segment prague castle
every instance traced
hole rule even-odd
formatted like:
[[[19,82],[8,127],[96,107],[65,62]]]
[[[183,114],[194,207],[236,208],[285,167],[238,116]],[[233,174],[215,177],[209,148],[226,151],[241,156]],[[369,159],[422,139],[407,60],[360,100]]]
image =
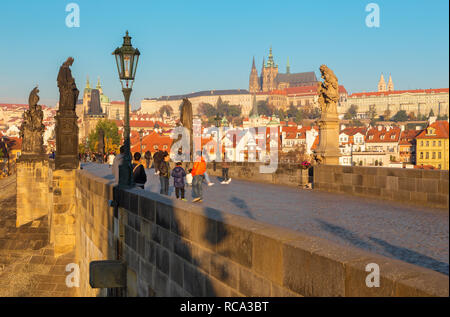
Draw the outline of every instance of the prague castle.
[[[311,86],[317,86],[317,79],[314,71],[299,73],[290,73],[289,59],[287,62],[286,73],[279,73],[278,66],[274,61],[272,52],[272,48],[270,48],[269,56],[266,64],[263,58],[263,63],[260,76],[258,76],[254,58],[250,74],[249,87],[249,93],[268,92],[292,87]]]

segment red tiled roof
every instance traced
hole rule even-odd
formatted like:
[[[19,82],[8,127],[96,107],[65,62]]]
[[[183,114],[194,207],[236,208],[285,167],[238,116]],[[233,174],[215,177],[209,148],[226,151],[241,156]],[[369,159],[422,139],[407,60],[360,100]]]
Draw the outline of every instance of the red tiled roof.
[[[449,138],[449,123],[446,121],[437,121],[432,124],[426,129],[422,131],[421,132],[416,138],[419,139],[428,139],[445,138]],[[435,129],[435,134],[433,135],[428,135],[426,134],[427,132],[430,127]]]
[[[153,132],[143,138],[142,142],[143,152],[149,151],[151,152],[155,152],[154,146],[156,145],[159,149],[163,150],[163,146],[166,145],[167,147],[166,151],[169,151],[173,141],[175,141],[168,136],[158,134],[160,133]],[[140,146],[139,137],[136,142],[137,143],[132,144],[131,151],[132,153],[141,151],[140,150]]]
[[[392,127],[388,132],[386,128],[387,127],[383,127],[380,132],[377,127],[376,127],[369,129],[367,132],[366,139],[366,143],[378,143],[387,142],[385,143],[394,142],[398,142],[400,138],[401,131],[399,127]],[[394,136],[394,138],[391,137]]]
[[[435,93],[449,93],[449,88],[438,88],[436,89],[426,89],[406,90],[398,90],[382,92],[368,92],[354,93],[350,95],[349,94],[349,98],[367,96],[382,96],[395,94],[412,93],[428,93],[426,94]]]
[[[339,133],[343,133],[349,136],[352,136],[358,133],[363,134],[361,135],[366,135],[367,131],[367,128],[363,127],[348,127],[344,129]]]

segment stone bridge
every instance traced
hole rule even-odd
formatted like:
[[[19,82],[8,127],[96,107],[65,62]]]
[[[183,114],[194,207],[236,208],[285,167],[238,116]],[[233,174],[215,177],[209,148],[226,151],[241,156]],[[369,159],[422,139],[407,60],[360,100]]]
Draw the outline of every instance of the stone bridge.
[[[49,162],[40,163],[24,162],[18,167],[16,224],[18,228],[32,227],[37,219],[47,224],[48,238],[38,250],[45,249],[61,267],[69,260],[79,265],[79,287],[72,291],[74,296],[107,296],[120,294],[130,296],[448,296],[448,210],[443,208],[448,202],[448,173],[437,171],[433,174],[401,171],[385,168],[381,171],[324,166],[314,171],[315,190],[306,190],[298,188],[298,170],[283,165],[275,175],[257,174],[257,166],[233,166],[230,175],[233,179],[229,185],[221,185],[216,181],[221,166],[208,168],[215,186],[204,188],[204,202],[200,204],[176,200],[171,190],[169,197],[158,194],[159,182],[152,170],[147,170],[148,180],[145,189],[118,190],[115,185],[108,165],[84,164],[80,170],[54,170]],[[126,287],[119,292],[109,289],[92,289],[89,283],[89,264],[92,260],[125,260],[127,273]],[[380,275],[379,287],[368,287],[366,281],[373,263],[378,266]],[[241,167],[252,174],[250,181],[239,180]],[[55,282],[49,287],[54,294],[61,286]]]

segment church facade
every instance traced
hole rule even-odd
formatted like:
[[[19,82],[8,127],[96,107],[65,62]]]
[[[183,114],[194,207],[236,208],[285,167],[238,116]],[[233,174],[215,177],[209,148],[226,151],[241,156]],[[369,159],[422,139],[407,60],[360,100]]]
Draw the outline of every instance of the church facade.
[[[292,73],[290,71],[289,59],[287,62],[286,73],[280,73],[278,65],[275,63],[271,47],[270,49],[267,64],[263,58],[263,63],[260,75],[259,76],[255,64],[254,57],[250,74],[249,85],[249,93],[270,92],[276,90],[280,90],[291,87],[312,86],[316,86],[318,81],[314,72]]]

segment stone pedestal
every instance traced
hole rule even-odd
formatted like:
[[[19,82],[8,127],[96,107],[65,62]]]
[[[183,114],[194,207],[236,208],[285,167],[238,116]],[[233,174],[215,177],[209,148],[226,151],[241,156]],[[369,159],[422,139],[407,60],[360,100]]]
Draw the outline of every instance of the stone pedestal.
[[[74,250],[76,241],[76,235],[75,231],[76,221],[75,190],[75,170],[54,170],[52,184],[53,192],[53,198],[50,215],[49,214],[50,236],[50,242],[54,244],[54,248],[55,256],[65,254]]]
[[[77,169],[79,164],[78,151],[78,135],[79,129],[77,123],[77,117],[74,111],[67,110],[59,111],[59,109],[55,117],[56,127],[55,125],[56,144],[55,167],[57,170],[62,169]]]
[[[16,228],[42,217],[48,214],[49,194],[48,178],[49,168],[49,164],[46,155],[34,155],[30,156],[24,155],[16,161],[17,167],[17,194],[16,198],[17,206]]]
[[[326,113],[319,121],[319,144],[315,152],[321,159],[321,164],[332,165],[339,165],[339,158],[341,155],[339,149],[339,120],[337,114],[333,115]]]
[[[300,169],[300,185],[303,186],[307,185],[309,182],[309,169]]]

